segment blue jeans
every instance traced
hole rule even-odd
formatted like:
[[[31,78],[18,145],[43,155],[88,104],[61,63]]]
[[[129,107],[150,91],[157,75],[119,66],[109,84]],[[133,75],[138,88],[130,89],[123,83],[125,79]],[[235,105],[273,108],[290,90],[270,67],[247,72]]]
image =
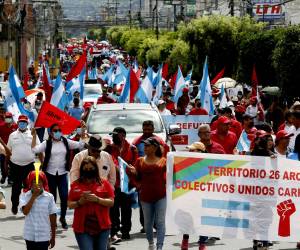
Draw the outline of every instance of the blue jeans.
[[[67,173],[62,175],[52,175],[46,172],[50,193],[54,196],[55,202],[56,202],[57,194],[57,190],[58,188],[61,204],[61,218],[65,218],[67,209],[68,191],[68,175]]]
[[[111,230],[106,230],[104,231],[103,231],[97,235],[93,236],[86,233],[75,233],[75,237],[76,239],[80,250],[107,250],[108,242],[110,231]]]
[[[157,248],[162,248],[163,246],[165,234],[165,226],[166,204],[166,198],[163,198],[153,203],[149,203],[141,201],[142,208],[144,216],[144,225],[147,239],[149,243],[149,244],[153,244],[153,232],[154,220],[156,225],[157,231]]]

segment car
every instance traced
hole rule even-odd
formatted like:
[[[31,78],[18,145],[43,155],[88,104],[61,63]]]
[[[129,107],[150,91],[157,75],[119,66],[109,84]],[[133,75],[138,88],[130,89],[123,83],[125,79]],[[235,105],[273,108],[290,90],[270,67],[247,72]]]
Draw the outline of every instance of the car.
[[[91,109],[89,116],[87,120],[87,132],[90,134],[97,134],[103,137],[109,135],[110,131],[111,133],[115,127],[123,127],[127,133],[126,138],[130,143],[135,138],[142,134],[142,125],[143,121],[148,120],[152,120],[154,124],[155,130],[155,134],[160,137],[165,141],[168,142],[168,135],[180,133],[180,132],[176,126],[172,125],[172,129],[167,131],[162,118],[157,108],[154,104],[128,103],[114,103],[112,104],[104,104],[94,105]]]
[[[102,89],[101,84],[87,84],[87,82],[84,86],[84,92],[83,99],[83,103],[97,103],[98,98],[102,95]]]

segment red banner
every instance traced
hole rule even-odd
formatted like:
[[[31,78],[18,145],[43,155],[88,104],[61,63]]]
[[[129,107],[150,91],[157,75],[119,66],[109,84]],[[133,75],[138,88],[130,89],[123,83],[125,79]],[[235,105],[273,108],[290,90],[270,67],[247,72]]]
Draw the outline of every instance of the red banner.
[[[63,134],[69,134],[73,132],[76,128],[80,126],[81,122],[77,120],[61,110],[56,107],[45,101],[44,101],[35,123],[35,127],[41,127],[48,128],[52,125],[56,123],[59,124]]]

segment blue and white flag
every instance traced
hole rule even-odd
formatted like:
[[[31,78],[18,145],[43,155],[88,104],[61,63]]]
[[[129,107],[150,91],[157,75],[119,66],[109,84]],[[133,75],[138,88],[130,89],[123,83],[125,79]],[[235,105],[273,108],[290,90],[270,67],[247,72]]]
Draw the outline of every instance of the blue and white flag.
[[[156,85],[156,89],[155,94],[153,98],[154,103],[157,104],[158,104],[158,102],[162,96],[163,92],[162,94],[163,87],[162,83],[164,79],[163,79],[162,75],[163,65],[161,65],[158,72],[157,76],[157,80],[158,84]]]
[[[101,79],[109,84],[111,81],[112,76],[114,69],[114,65],[111,65],[110,67],[104,74],[101,78]]]
[[[88,79],[91,79],[96,80],[98,78],[97,69],[95,66],[93,69],[92,67],[92,69],[88,71]]]
[[[139,66],[137,60],[135,59],[133,63],[133,70],[136,74],[139,69]]]
[[[240,152],[249,152],[250,150],[251,141],[249,140],[248,135],[245,130],[243,130],[237,144],[237,150]]]
[[[182,74],[182,72],[179,66],[178,67],[178,68],[176,80],[174,90],[175,88],[173,101],[177,104],[178,100],[182,95],[182,91],[185,86],[186,88],[185,81],[185,80]]]
[[[135,96],[136,99],[141,103],[150,103],[152,98],[152,96],[153,86],[150,80],[148,75],[146,75],[144,79],[143,79],[138,91],[137,92]]]
[[[20,114],[27,115],[29,119],[33,122],[34,122],[35,116],[34,118],[34,113],[30,110],[26,110],[23,105],[21,101],[25,96],[24,90],[18,77],[13,66],[11,64],[9,71],[9,78],[8,80],[9,84],[9,88],[7,89],[5,103],[7,110],[13,114],[13,118],[16,122]]]
[[[65,110],[65,108],[68,104],[68,98],[65,92],[65,88],[63,85],[63,83],[60,75],[59,73],[56,79],[50,103],[55,106],[62,110]]]
[[[130,93],[130,71],[128,71],[125,84],[123,87],[120,97],[118,98],[118,102],[121,103],[129,103]]]
[[[80,99],[83,100],[84,88],[85,75],[86,69],[84,68],[78,77],[73,78],[73,79],[66,84],[66,92],[68,92],[68,98],[69,102],[71,102],[73,98],[74,93],[77,91],[80,93]]]
[[[127,174],[126,173],[126,169],[128,165],[121,157],[118,157],[119,168],[120,176],[120,186],[121,192],[128,194],[131,194],[135,192],[135,188],[133,188],[129,190],[129,179]]]
[[[225,91],[224,84],[222,84],[220,96],[220,103],[219,107],[222,108],[226,108],[227,106],[227,100]]]
[[[186,77],[185,80],[186,85],[189,86],[191,84],[192,74],[192,70],[191,70]]]
[[[203,68],[203,74],[199,89],[198,98],[200,95],[201,104],[202,108],[203,108],[210,114],[208,115],[213,115],[214,113],[214,106],[212,97],[212,93],[209,76],[208,72],[208,68],[207,57],[206,57]]]

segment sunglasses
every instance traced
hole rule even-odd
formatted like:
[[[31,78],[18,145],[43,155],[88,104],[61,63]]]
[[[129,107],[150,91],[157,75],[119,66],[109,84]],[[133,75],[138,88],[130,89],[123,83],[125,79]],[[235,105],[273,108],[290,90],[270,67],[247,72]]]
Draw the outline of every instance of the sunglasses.
[[[54,129],[51,131],[55,133],[56,132],[61,132],[61,129]]]

